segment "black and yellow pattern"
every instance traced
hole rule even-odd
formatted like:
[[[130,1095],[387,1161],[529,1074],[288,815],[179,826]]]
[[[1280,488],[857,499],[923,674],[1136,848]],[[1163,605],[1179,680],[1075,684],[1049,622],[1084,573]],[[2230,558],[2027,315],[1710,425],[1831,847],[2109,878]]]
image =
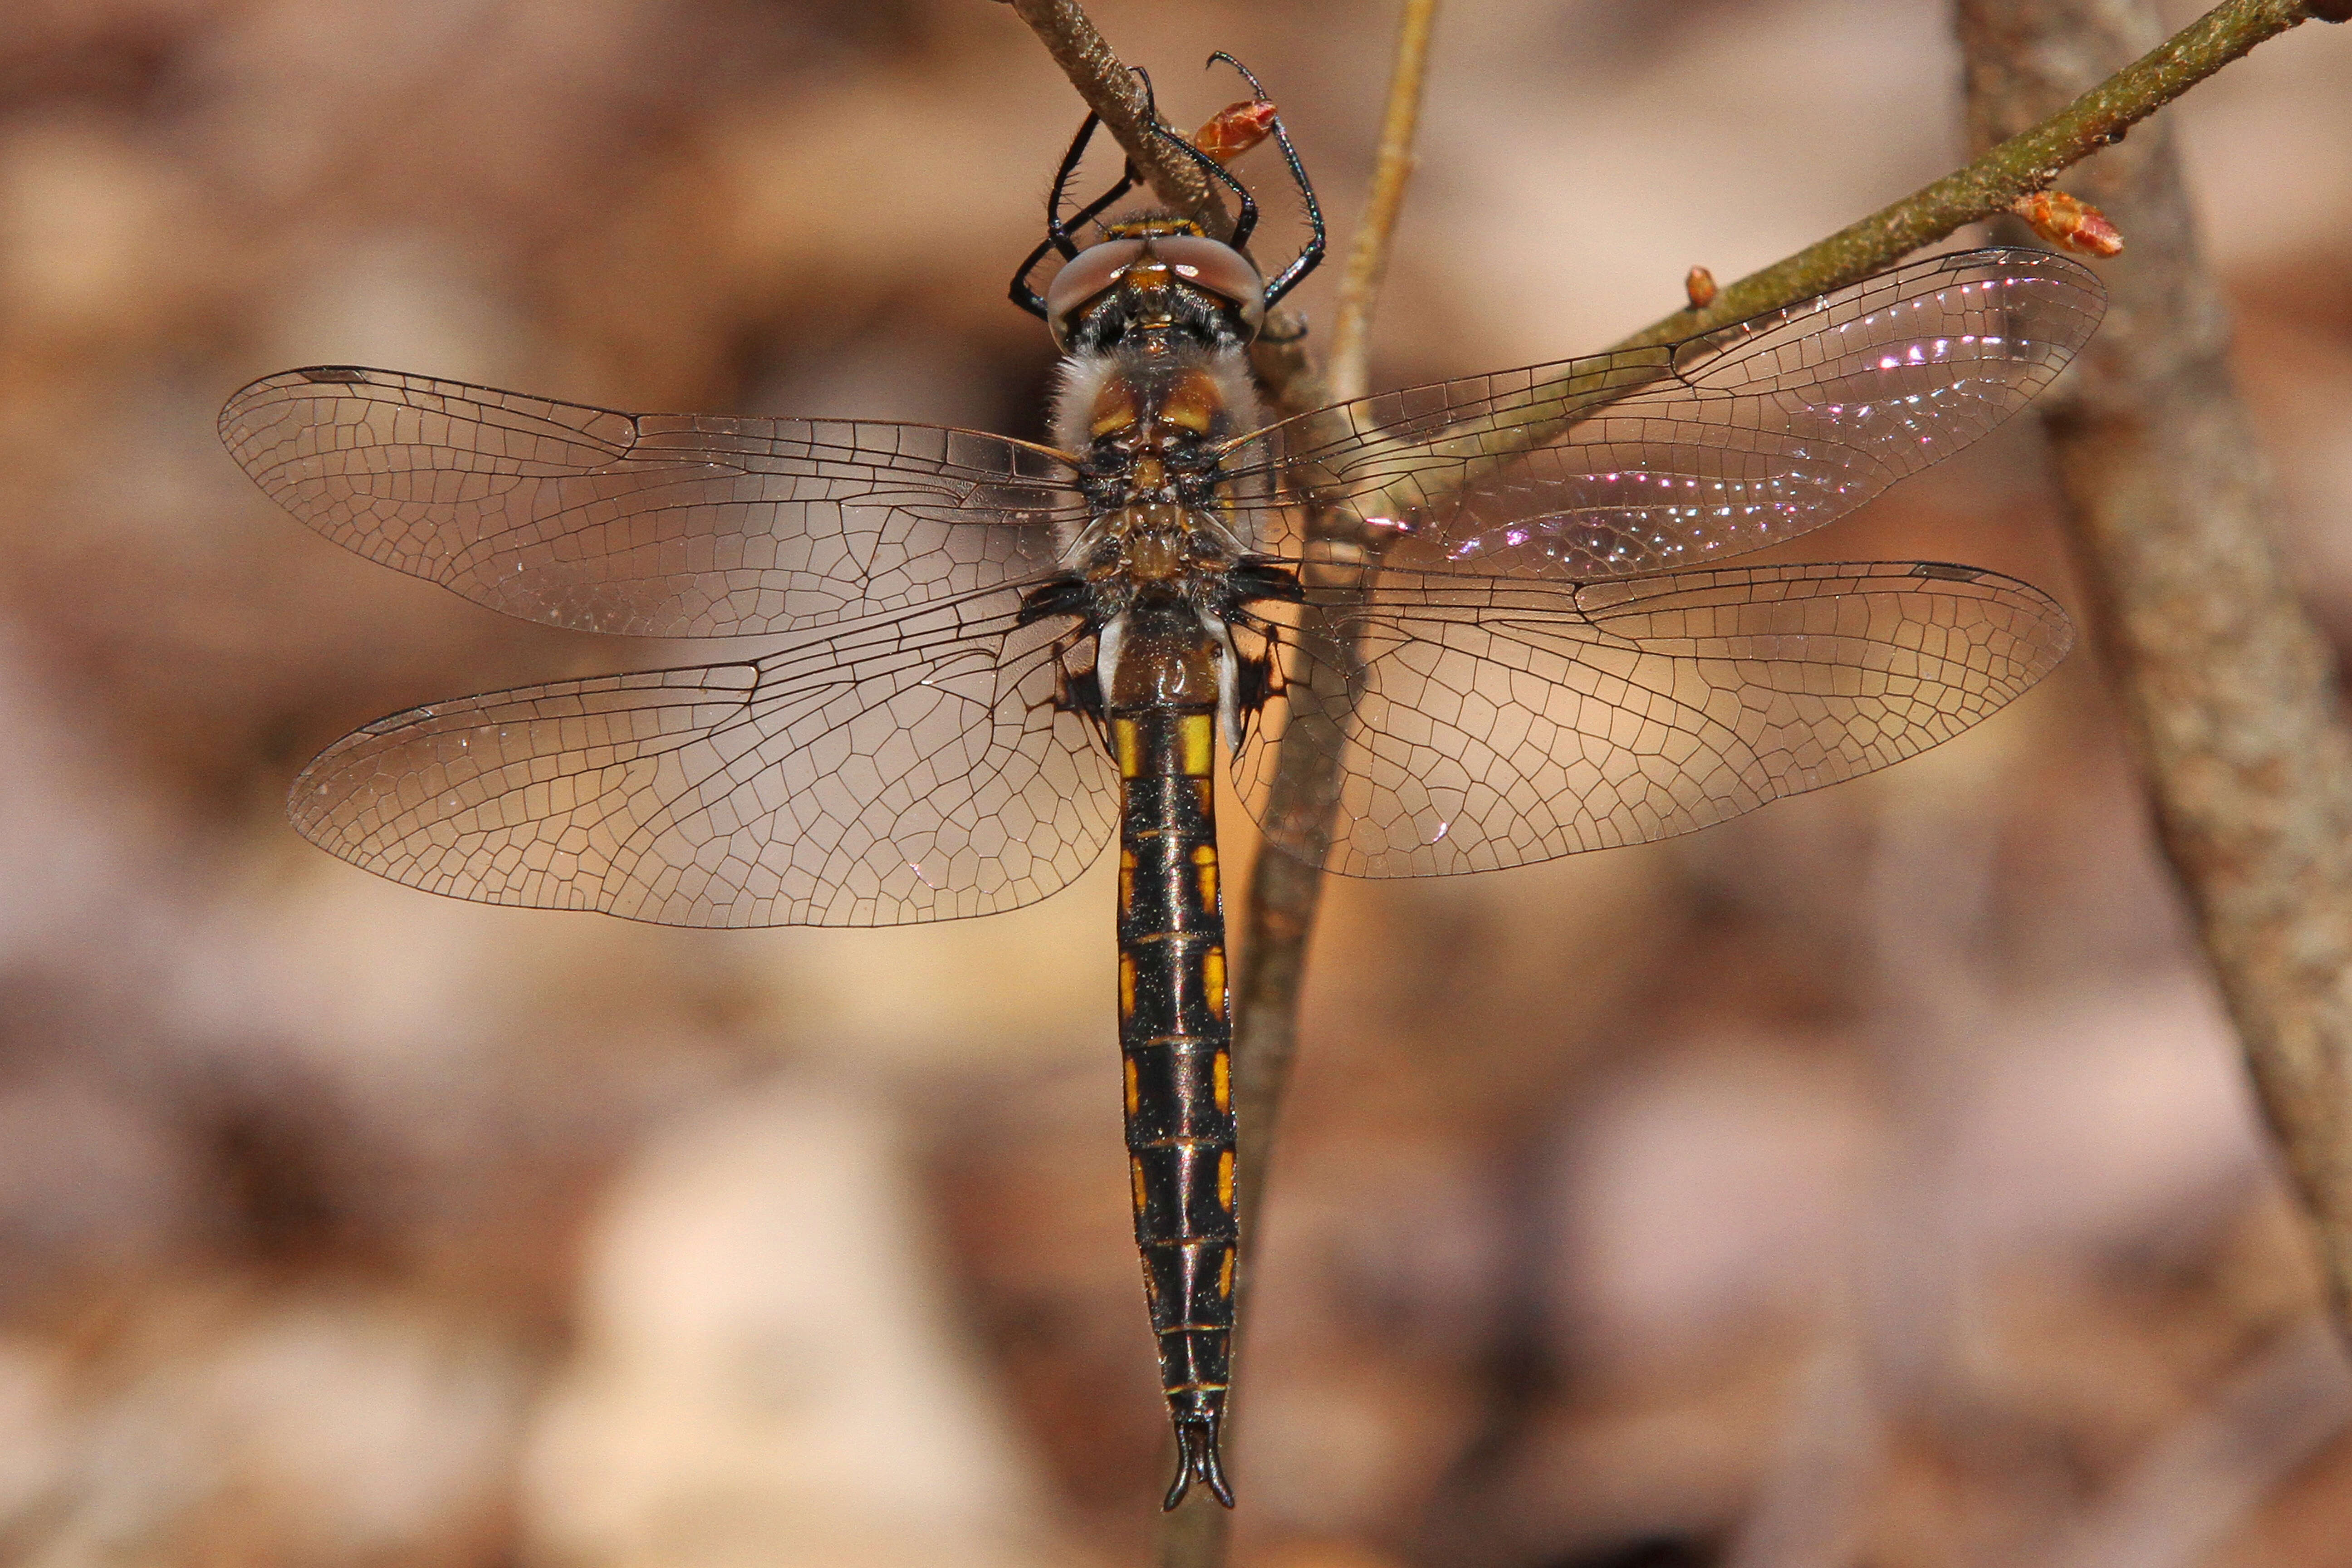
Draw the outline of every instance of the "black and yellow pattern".
[[[1122,788],[1119,890],[1119,1017],[1137,1237],[1168,1398],[1181,1453],[1170,1506],[1197,1479],[1231,1503],[1217,1452],[1230,1362],[1236,1226],[1228,997],[1213,815],[1213,708],[1169,706],[1106,712],[1106,723]]]

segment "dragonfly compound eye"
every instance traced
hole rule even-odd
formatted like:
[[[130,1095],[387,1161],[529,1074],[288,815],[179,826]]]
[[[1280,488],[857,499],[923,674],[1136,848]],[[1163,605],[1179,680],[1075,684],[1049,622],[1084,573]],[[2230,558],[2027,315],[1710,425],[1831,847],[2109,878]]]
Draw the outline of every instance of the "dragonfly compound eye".
[[[1067,348],[1071,326],[1083,310],[1116,286],[1144,251],[1144,241],[1119,238],[1093,246],[1065,265],[1052,280],[1045,297],[1047,316],[1057,347]]]
[[[1197,236],[1159,235],[1145,238],[1115,238],[1091,247],[1063,267],[1045,294],[1046,315],[1057,345],[1066,350],[1078,320],[1092,304],[1120,285],[1139,264],[1149,263],[1166,269],[1172,282],[1209,295],[1234,310],[1247,337],[1254,337],[1262,324],[1265,310],[1264,279],[1243,254],[1220,242]]]

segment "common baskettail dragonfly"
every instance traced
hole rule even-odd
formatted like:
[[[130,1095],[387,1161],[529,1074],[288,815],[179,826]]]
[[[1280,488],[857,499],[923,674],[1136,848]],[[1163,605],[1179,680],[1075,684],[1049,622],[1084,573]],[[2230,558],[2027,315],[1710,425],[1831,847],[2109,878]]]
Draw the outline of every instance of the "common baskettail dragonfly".
[[[1135,1228],[1179,1458],[1168,1508],[1197,1480],[1231,1506],[1218,1445],[1228,1390],[1237,1234],[1226,954],[1213,798],[1217,749],[1271,844],[1331,872],[1384,879],[1501,868],[1684,833],[1910,756],[1982,720],[2049,671],[2072,641],[2067,617],[2039,590],[1988,571],[1928,562],[1729,567],[1717,563],[1820,527],[1989,431],[2049,384],[2096,325],[2104,293],[2085,267],[2034,249],[1987,248],[1932,258],[1692,339],[1381,393],[1285,420],[1265,414],[1245,357],[1254,334],[1321,255],[1321,220],[1287,132],[1271,117],[1314,238],[1269,281],[1244,252],[1256,204],[1230,171],[1160,129],[1241,200],[1231,240],[1161,213],[1083,230],[1134,185],[1134,171],[1070,217],[1066,193],[1097,121],[1087,118],[1054,182],[1046,235],[1013,285],[1064,353],[1048,445],[915,423],[629,414],[383,370],[323,365],[268,376],[234,395],[220,418],[226,444],[260,487],[313,529],[371,559],[532,622],[644,638],[775,638],[775,649],[708,663],[552,682],[430,704],[369,723],[320,753],[290,791],[295,826],[331,853],[403,884],[463,899],[690,926],[883,925],[980,916],[1046,898],[1118,842],[1118,1010]],[[1337,757],[1304,810],[1267,811],[1278,747],[1292,737]],[[1353,533],[1309,532],[1301,502],[1353,521]],[[1043,296],[1027,280],[1050,252],[1063,262]]]

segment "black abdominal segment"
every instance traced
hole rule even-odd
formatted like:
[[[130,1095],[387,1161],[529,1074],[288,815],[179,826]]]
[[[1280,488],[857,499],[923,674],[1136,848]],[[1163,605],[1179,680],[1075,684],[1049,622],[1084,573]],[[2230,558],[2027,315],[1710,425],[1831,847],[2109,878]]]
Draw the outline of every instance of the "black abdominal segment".
[[[1197,1479],[1231,1507],[1217,1446],[1228,1381],[1237,1240],[1226,963],[1213,805],[1214,708],[1160,706],[1107,712],[1105,724],[1121,783],[1118,942],[1120,1038],[1136,1231],[1166,1394],[1180,1447],[1179,1468],[1165,1505],[1172,1508]]]

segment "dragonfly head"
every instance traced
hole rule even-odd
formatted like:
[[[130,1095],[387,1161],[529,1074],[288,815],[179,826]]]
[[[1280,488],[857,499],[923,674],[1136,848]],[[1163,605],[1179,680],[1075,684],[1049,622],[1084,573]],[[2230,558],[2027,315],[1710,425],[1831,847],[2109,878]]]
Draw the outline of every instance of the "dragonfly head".
[[[1186,220],[1160,217],[1112,226],[1105,239],[1081,252],[1057,273],[1045,295],[1046,315],[1057,345],[1066,352],[1107,348],[1134,329],[1190,329],[1205,338],[1246,343],[1261,328],[1265,311],[1265,285],[1256,268],[1240,251],[1205,236]]]

